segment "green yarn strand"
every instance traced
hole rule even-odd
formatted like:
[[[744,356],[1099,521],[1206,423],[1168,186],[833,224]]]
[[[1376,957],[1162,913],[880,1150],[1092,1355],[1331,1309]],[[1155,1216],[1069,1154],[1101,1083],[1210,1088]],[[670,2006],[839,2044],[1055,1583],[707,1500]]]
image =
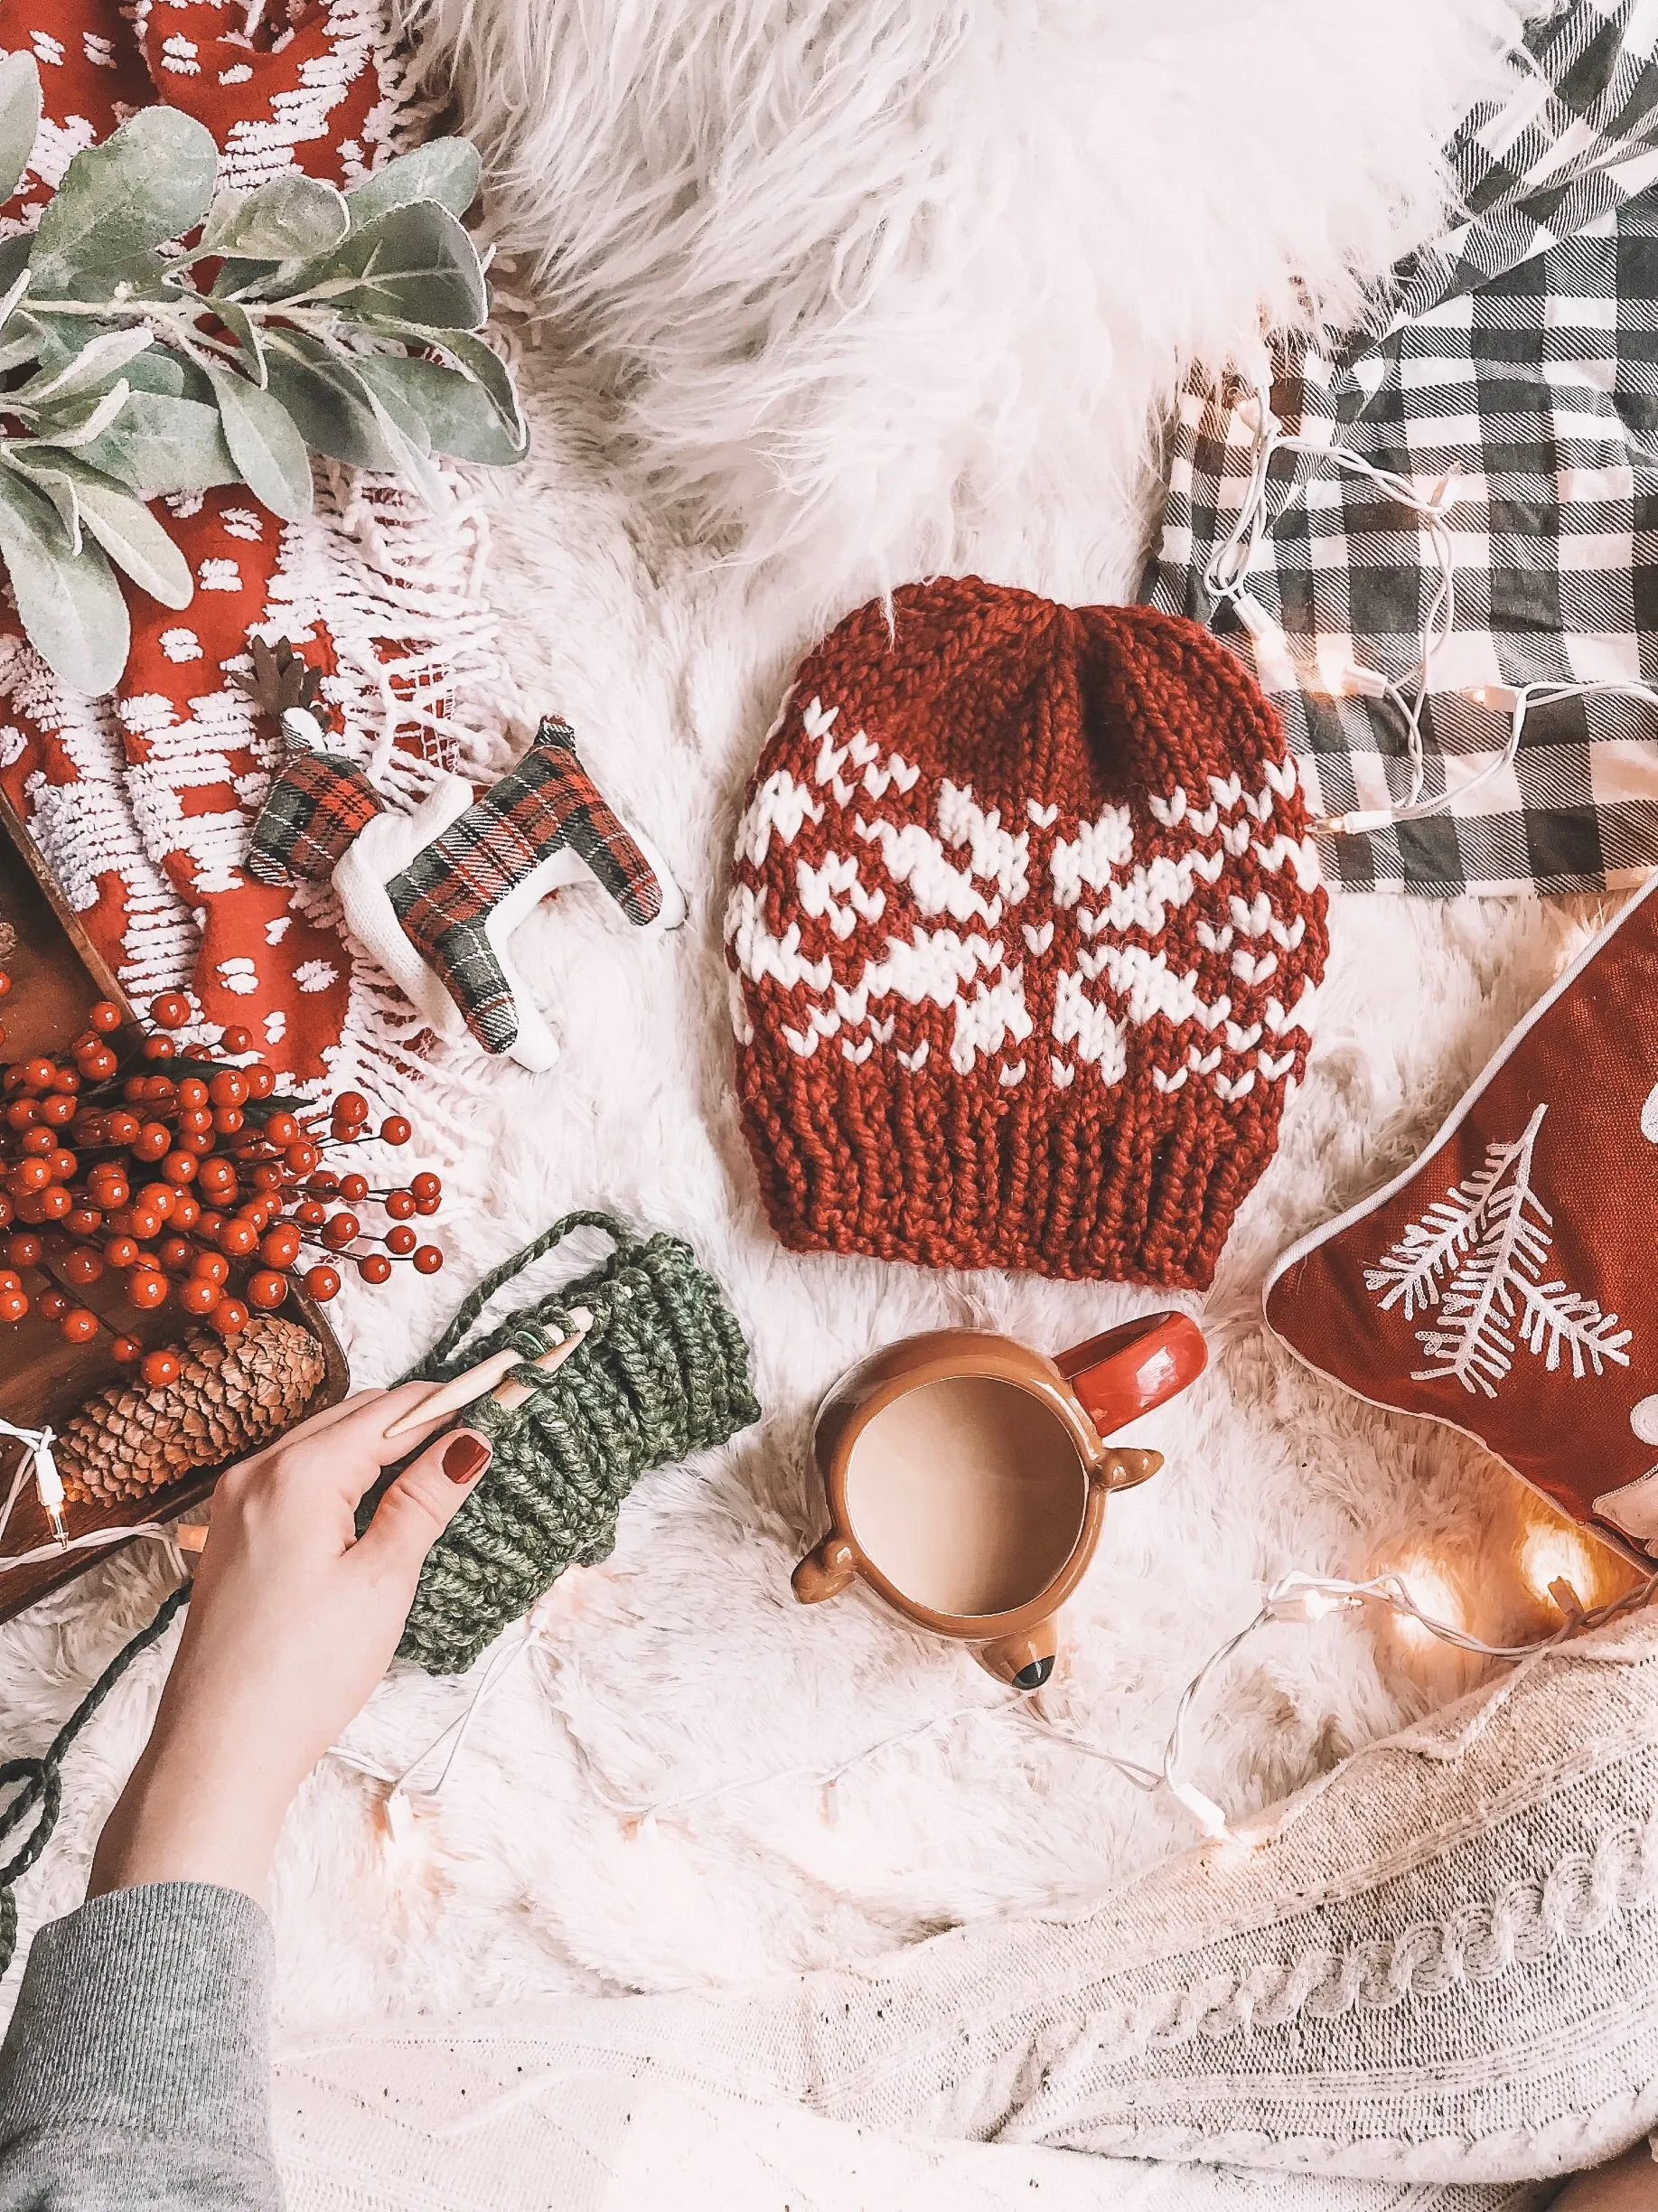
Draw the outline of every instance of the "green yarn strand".
[[[413,1377],[440,1382],[509,1347],[529,1363],[572,1331],[571,1312],[585,1308],[593,1319],[581,1345],[550,1375],[525,1364],[511,1373],[532,1392],[524,1404],[506,1410],[483,1397],[460,1418],[490,1438],[494,1456],[486,1476],[428,1557],[399,1653],[435,1673],[461,1672],[569,1565],[595,1563],[614,1549],[619,1508],[642,1473],[720,1444],[760,1416],[749,1381],[749,1349],[718,1289],[683,1241],[662,1233],[642,1239],[606,1214],[571,1213],[477,1286]],[[603,1229],[616,1246],[612,1259],[471,1344],[466,1341],[481,1313],[501,1287],[581,1226]]]
[[[490,1272],[464,1300],[439,1341],[423,1361],[406,1372],[398,1381],[423,1380],[445,1381],[489,1354],[476,1348],[459,1357],[452,1356],[464,1341],[475,1321],[501,1289],[557,1246],[575,1230],[585,1225],[599,1228],[613,1239],[618,1259],[636,1249],[637,1242],[632,1232],[614,1217],[599,1211],[576,1210],[565,1215],[519,1252]],[[512,1340],[511,1330],[524,1317],[515,1316],[512,1322],[490,1339],[490,1350],[504,1350]]]
[[[113,1657],[41,1756],[18,1757],[0,1765],[0,1793],[14,1792],[0,1812],[0,1844],[7,1841],[32,1814],[35,1817],[18,1849],[0,1866],[0,1975],[10,1966],[19,1931],[14,1886],[40,1859],[54,1830],[61,1805],[62,1765],[69,1750],[116,1684],[142,1653],[158,1641],[192,1593],[192,1582],[187,1579],[168,1596],[152,1619]]]

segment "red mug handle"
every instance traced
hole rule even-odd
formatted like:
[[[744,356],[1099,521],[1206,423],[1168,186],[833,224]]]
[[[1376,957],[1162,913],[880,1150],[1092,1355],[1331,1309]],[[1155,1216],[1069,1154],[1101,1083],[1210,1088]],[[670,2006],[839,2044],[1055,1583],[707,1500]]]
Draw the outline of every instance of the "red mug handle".
[[[1146,1316],[1091,1338],[1056,1355],[1055,1364],[1102,1438],[1174,1397],[1199,1376],[1207,1363],[1206,1343],[1200,1329],[1188,1316],[1173,1310]]]

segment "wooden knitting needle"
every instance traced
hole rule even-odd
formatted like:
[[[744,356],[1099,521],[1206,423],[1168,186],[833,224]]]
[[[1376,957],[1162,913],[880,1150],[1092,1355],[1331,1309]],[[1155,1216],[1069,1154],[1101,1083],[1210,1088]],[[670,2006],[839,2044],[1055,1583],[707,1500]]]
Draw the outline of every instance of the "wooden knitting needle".
[[[452,1412],[490,1392],[512,1367],[522,1364],[522,1355],[511,1348],[493,1354],[440,1388],[398,1418],[384,1433],[389,1441],[428,1424],[434,1419]]]
[[[492,1355],[444,1386],[403,1416],[383,1433],[389,1441],[470,1403],[486,1392],[522,1360],[515,1350],[506,1350]],[[173,1534],[181,1551],[199,1554],[206,1542],[207,1527],[205,1519],[199,1522],[175,1523]],[[555,1348],[562,1354],[581,1340],[579,1334]]]
[[[576,1308],[571,1313],[572,1332],[531,1364],[514,1349],[497,1353],[439,1389],[404,1415],[383,1433],[390,1441],[456,1411],[491,1392],[495,1403],[507,1410],[530,1398],[534,1386],[502,1382],[502,1379],[515,1367],[529,1363],[545,1372],[553,1372],[578,1346],[593,1326],[593,1316],[585,1308]]]
[[[570,1311],[571,1333],[530,1364],[545,1373],[555,1372],[579,1346],[593,1326],[593,1316],[586,1308],[577,1308]],[[493,1402],[505,1411],[522,1404],[534,1394],[534,1385],[508,1381],[492,1392]]]

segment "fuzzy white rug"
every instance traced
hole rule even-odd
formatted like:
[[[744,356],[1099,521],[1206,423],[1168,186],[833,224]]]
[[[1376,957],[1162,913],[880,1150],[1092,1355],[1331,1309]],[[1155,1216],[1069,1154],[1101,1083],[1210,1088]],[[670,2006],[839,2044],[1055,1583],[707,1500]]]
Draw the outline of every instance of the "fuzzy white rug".
[[[527,357],[535,457],[494,499],[494,588],[525,695],[570,716],[590,765],[667,848],[694,908],[679,937],[641,945],[585,903],[543,908],[517,942],[565,1046],[550,1076],[456,1059],[469,1111],[447,1145],[449,1272],[349,1308],[360,1377],[394,1373],[482,1270],[570,1205],[601,1204],[687,1233],[726,1285],[754,1343],[765,1423],[711,1464],[649,1478],[627,1511],[614,1561],[565,1579],[540,1645],[482,1708],[443,1793],[391,1843],[377,1785],[333,1760],[310,1783],[286,1834],[275,1905],[287,2018],[461,2006],[569,1989],[664,1989],[869,1954],[957,1920],[1081,1896],[1191,1839],[1179,1811],[1016,1724],[973,1662],[848,1599],[809,1612],[791,1601],[788,1569],[822,1525],[802,1465],[809,1410],[832,1377],[873,1345],[950,1320],[988,1323],[1054,1348],[1161,1301],[1139,1292],[786,1256],[765,1231],[735,1124],[720,936],[725,864],[743,784],[794,656],[878,577],[938,561],[1077,600],[1129,594],[1147,522],[1146,431],[1190,351],[1218,358],[1298,284],[1336,300],[1429,220],[1441,135],[1490,71],[1506,0],[1177,0],[1070,5],[665,0],[501,0],[470,21],[506,187],[502,231],[586,352]],[[1043,1706],[1075,1734],[1141,1757],[1159,1748],[1182,1684],[1280,1571],[1428,1562],[1427,1593],[1493,1637],[1532,1633],[1546,1619],[1520,1556],[1540,1522],[1515,1483],[1462,1440],[1372,1411],[1323,1387],[1269,1345],[1258,1313],[1261,1276],[1279,1250],[1405,1162],[1591,925],[1587,909],[1341,901],[1312,1072],[1202,1314],[1215,1356],[1204,1382],[1155,1424],[1166,1471],[1112,1509],[1098,1563],[1065,1617],[1066,1656]],[[1278,1632],[1233,1668],[1196,1730],[1198,1780],[1235,1810],[1260,1804],[1471,1680],[1454,1661],[1364,1623]],[[108,1562],[0,1636],[4,1751],[34,1748],[164,1586],[154,1558]],[[77,1901],[96,1832],[141,1739],[164,1669],[157,1653],[114,1695],[71,1764],[59,1837],[21,1891],[25,1929]],[[353,1737],[389,1768],[411,1758],[457,1709],[463,1692],[399,1669]],[[979,1707],[855,1767],[829,1797],[810,1775],[917,1722]],[[826,241],[850,222],[863,246],[843,268]],[[1594,1595],[1586,1552],[1560,1561]]]

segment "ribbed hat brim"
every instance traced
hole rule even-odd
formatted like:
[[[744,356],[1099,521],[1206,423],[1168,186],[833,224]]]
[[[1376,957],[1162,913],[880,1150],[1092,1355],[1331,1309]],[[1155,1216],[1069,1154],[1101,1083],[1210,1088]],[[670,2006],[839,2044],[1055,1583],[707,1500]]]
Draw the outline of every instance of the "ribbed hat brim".
[[[809,1061],[763,1035],[742,1053],[742,1109],[768,1218],[780,1240],[796,1251],[857,1251],[932,1268],[1010,1268],[1058,1279],[1147,1283],[1170,1289],[1207,1289],[1238,1206],[1266,1166],[1278,1142],[1278,1113],[1262,1118],[1217,1152],[1213,1107],[1205,1111],[1195,1085],[1146,1111],[1126,1090],[1117,1116],[1089,1120],[1071,1111],[1065,1092],[1010,1092],[991,1110],[955,1080],[852,1064],[826,1043]]]

